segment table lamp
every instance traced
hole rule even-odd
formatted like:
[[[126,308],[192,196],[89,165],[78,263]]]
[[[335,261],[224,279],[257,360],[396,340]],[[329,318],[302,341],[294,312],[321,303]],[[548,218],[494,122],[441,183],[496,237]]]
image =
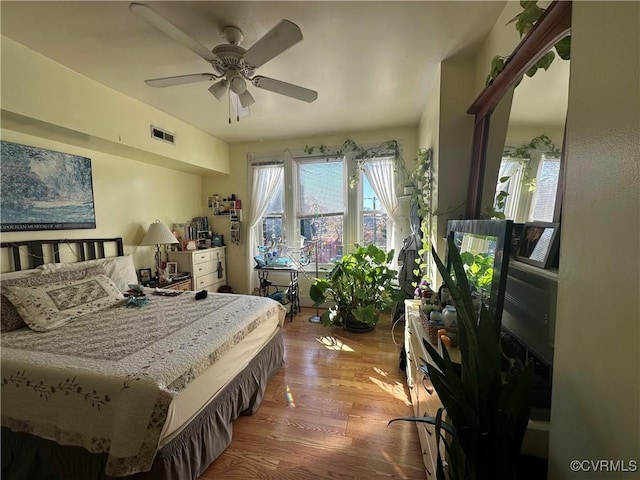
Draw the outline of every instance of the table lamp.
[[[169,228],[158,220],[154,221],[156,222],[150,224],[149,228],[141,242],[140,245],[155,245],[156,249],[155,254],[156,278],[158,280],[161,261],[161,245],[172,244],[179,243]]]

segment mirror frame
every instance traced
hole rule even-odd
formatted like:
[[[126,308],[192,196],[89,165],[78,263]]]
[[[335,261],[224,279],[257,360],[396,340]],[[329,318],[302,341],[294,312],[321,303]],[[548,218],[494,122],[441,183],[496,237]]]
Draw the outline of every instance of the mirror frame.
[[[512,87],[520,80],[527,70],[537,62],[558,41],[569,33],[571,28],[571,19],[572,1],[554,0],[527,35],[519,43],[505,63],[503,70],[498,74],[492,83],[485,87],[466,112],[475,116],[472,150],[465,219],[479,219],[480,217],[487,149],[491,115],[500,101]],[[563,143],[558,187],[556,197],[556,210],[554,214],[554,222],[559,221],[561,200],[563,187],[562,182],[564,167],[564,141]]]

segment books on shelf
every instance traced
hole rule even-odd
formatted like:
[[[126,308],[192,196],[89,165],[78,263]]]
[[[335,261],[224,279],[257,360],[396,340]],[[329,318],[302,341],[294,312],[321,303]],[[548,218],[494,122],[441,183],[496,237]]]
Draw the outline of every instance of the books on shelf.
[[[181,241],[200,240],[205,232],[209,232],[209,222],[207,217],[194,217],[191,222],[181,223],[173,223],[173,231],[177,233]]]

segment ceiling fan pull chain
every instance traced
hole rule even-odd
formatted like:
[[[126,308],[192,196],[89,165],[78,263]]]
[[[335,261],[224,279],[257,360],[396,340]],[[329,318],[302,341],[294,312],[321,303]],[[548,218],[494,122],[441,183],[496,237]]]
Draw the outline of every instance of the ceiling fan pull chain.
[[[229,93],[228,98],[228,123],[230,124],[232,123],[231,116],[231,96]]]

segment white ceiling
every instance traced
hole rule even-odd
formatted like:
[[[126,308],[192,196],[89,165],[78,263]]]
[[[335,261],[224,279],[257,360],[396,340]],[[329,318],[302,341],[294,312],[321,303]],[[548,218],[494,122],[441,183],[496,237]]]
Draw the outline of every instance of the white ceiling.
[[[304,36],[302,41],[258,69],[256,73],[317,90],[320,97],[310,104],[249,86],[255,100],[250,117],[228,124],[228,101],[219,102],[208,92],[209,82],[184,85],[161,89],[145,86],[144,79],[212,71],[210,64],[156,30],[128,9],[128,2],[1,1],[1,33],[92,79],[161,110],[230,143],[342,133],[418,124],[428,90],[440,60],[474,49],[492,27],[506,2],[469,1],[283,2],[266,1],[260,2],[146,2],[159,13],[209,49],[224,41],[220,28],[233,24],[244,32],[243,47],[248,48],[284,17],[300,26]]]

